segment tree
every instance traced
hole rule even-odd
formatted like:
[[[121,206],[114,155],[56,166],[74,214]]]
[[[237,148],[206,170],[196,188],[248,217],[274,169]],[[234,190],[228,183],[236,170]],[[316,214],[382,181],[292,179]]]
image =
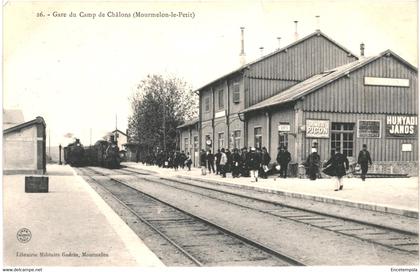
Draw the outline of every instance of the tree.
[[[161,150],[175,150],[177,141],[177,136],[176,127],[197,116],[198,102],[197,96],[186,82],[176,77],[165,77],[161,75],[148,75],[145,79],[140,82],[130,99],[132,114],[129,118],[128,131],[130,138],[151,150],[157,147]]]

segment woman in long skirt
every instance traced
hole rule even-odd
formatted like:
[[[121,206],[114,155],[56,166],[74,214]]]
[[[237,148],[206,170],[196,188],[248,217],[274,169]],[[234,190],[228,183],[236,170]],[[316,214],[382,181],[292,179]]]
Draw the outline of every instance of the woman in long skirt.
[[[324,173],[328,175],[333,176],[336,178],[336,189],[333,191],[338,191],[343,189],[342,178],[342,177],[346,175],[346,170],[350,169],[349,168],[349,162],[346,156],[341,153],[340,152],[340,147],[336,145],[335,152],[332,156],[327,162],[324,166],[324,167],[328,167],[323,170]]]

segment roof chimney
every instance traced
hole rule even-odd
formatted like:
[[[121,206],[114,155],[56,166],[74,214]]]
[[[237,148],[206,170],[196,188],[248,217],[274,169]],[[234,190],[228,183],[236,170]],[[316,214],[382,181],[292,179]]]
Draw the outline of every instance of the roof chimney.
[[[278,47],[280,50],[281,46],[281,37],[277,37],[278,43]]]
[[[240,65],[242,66],[246,64],[245,54],[244,49],[244,29],[245,29],[244,27],[240,27],[241,31],[241,44],[240,61]]]
[[[261,46],[259,49],[260,49],[261,58],[264,54],[264,47]]]
[[[365,44],[362,42],[360,45],[360,56],[362,56],[363,58],[364,54]]]
[[[299,36],[298,38],[298,21],[294,21],[295,25],[295,31],[294,35],[295,41],[298,40]]]
[[[316,31],[320,31],[320,16],[318,15],[314,16],[316,17]]]

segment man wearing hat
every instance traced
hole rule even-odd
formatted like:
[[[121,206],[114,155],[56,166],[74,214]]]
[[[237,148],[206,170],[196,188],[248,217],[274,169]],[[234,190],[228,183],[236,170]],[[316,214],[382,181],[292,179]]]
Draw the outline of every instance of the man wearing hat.
[[[368,164],[372,165],[372,162],[370,154],[368,150],[367,149],[367,145],[365,144],[363,144],[362,149],[359,153],[357,163],[360,165],[362,173],[361,172],[361,177],[364,182],[368,171]]]
[[[256,149],[257,148],[253,147],[251,149],[251,153],[250,151],[249,156],[248,162],[249,162],[250,175],[254,180],[256,183],[258,180],[258,169],[260,168],[261,162],[260,156],[257,154]]]
[[[279,150],[278,154],[277,155],[276,160],[280,166],[280,177],[286,178],[287,176],[287,171],[288,165],[291,160],[291,155],[283,145],[278,148]]]

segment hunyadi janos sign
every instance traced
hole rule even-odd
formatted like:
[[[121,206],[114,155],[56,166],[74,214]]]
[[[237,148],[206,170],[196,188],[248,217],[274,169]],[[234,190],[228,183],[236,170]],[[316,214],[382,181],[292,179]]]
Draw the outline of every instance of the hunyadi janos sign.
[[[417,137],[418,123],[418,117],[416,116],[399,116],[390,115],[386,116],[386,137],[404,137],[406,138]]]

